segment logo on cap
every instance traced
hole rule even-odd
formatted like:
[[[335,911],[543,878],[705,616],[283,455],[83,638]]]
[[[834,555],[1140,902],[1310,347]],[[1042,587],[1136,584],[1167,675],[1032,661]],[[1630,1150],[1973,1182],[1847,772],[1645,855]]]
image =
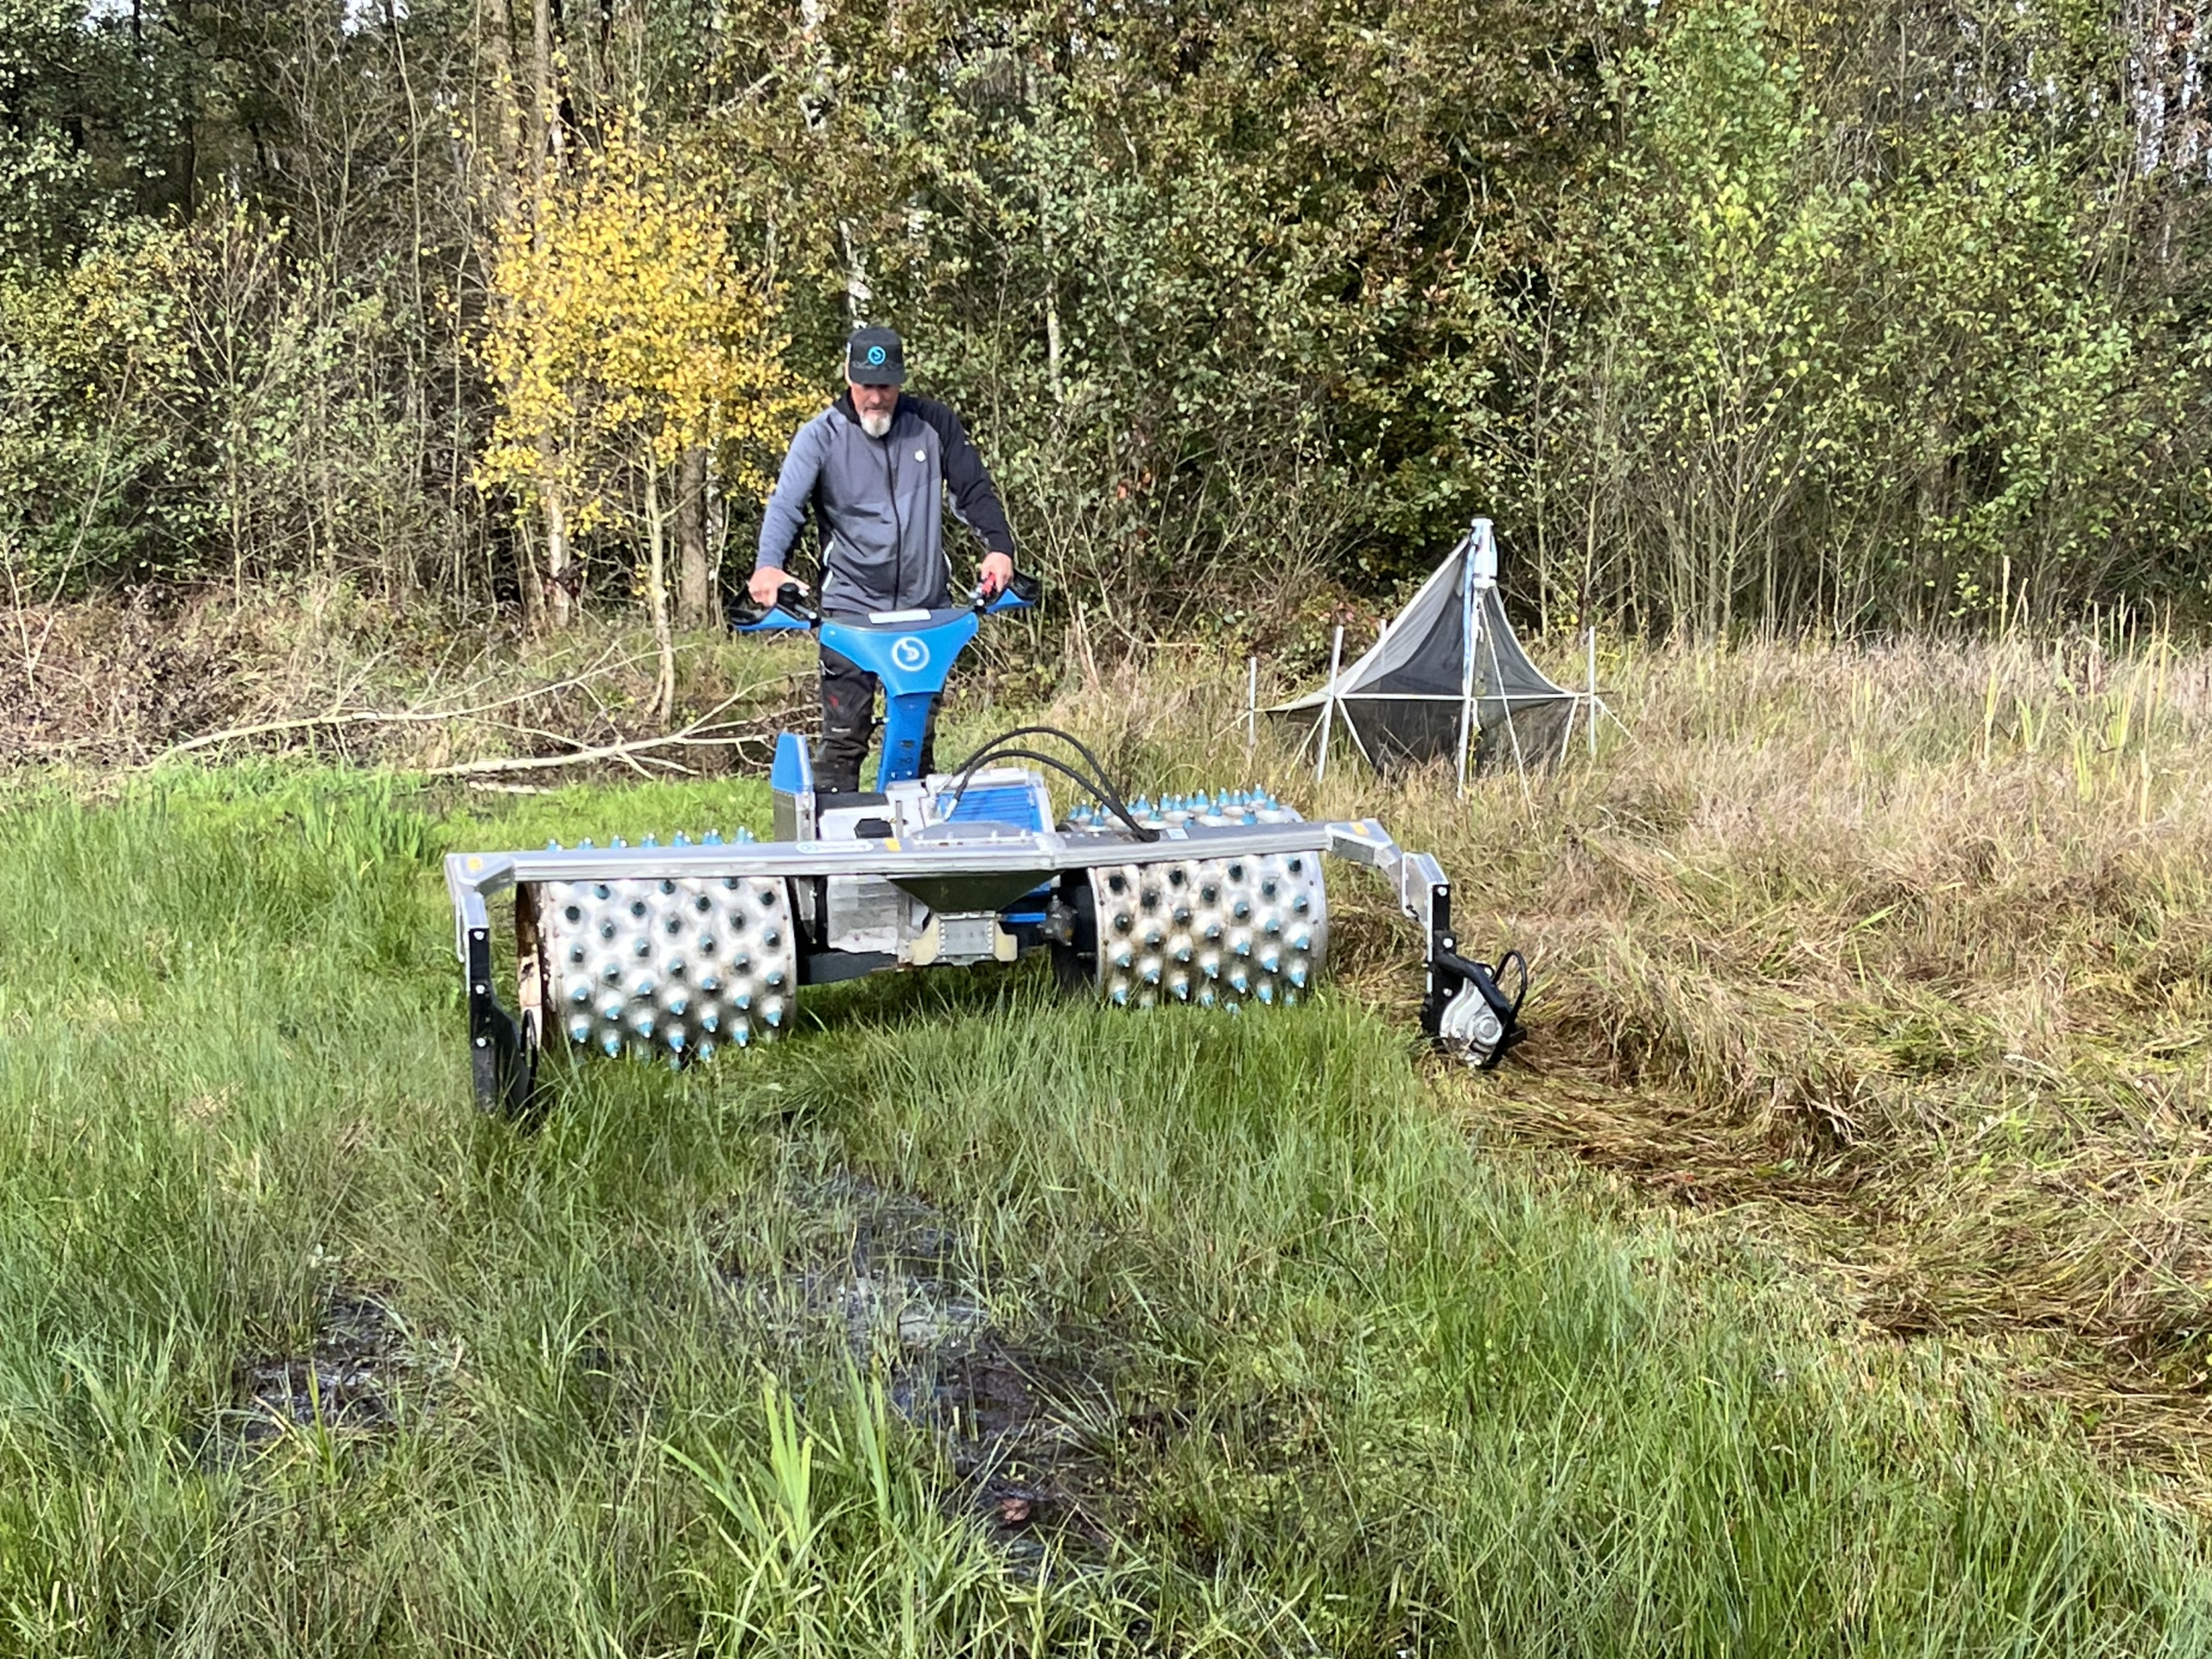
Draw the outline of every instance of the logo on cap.
[[[880,366],[885,362],[887,354],[884,347],[880,345],[874,345],[868,347],[865,359],[870,366]]]

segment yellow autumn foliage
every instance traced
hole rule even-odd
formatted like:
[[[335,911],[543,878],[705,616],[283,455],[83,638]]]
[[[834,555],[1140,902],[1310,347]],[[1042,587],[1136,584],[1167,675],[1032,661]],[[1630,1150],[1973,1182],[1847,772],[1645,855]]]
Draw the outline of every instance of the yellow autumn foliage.
[[[632,467],[665,468],[694,445],[714,448],[728,488],[766,490],[785,439],[810,410],[804,388],[785,368],[772,288],[738,253],[715,201],[711,174],[631,130],[621,130],[505,219],[497,232],[482,358],[500,398],[493,430],[476,471],[480,488],[508,487],[525,509],[555,491],[571,529],[583,534],[620,510]]]

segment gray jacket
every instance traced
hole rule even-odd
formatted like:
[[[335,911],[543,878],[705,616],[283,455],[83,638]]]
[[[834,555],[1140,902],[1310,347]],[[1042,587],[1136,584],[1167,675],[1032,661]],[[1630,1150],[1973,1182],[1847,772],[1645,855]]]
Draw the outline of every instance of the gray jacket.
[[[811,503],[823,544],[822,609],[848,614],[944,605],[950,569],[942,536],[941,490],[950,489],[954,513],[993,551],[1013,556],[1014,543],[995,486],[957,416],[944,404],[901,393],[886,437],[871,439],[861,427],[849,393],[799,429],[790,446],[762,521],[756,567],[783,569]]]

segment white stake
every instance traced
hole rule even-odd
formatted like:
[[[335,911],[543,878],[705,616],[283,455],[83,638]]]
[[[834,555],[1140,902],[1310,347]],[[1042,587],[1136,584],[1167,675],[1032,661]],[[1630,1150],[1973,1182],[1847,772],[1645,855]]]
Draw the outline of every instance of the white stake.
[[[1256,690],[1257,660],[1256,654],[1248,659],[1248,736],[1247,749],[1249,760],[1256,742]]]
[[[1335,627],[1327,693],[1325,697],[1316,773],[1317,783],[1324,779],[1337,698],[1337,683],[1340,665],[1344,627],[1341,623]]]
[[[1586,734],[1589,757],[1594,760],[1596,753],[1596,717],[1598,707],[1598,691],[1595,647],[1595,631],[1593,624],[1586,632],[1588,691],[1587,731]]]

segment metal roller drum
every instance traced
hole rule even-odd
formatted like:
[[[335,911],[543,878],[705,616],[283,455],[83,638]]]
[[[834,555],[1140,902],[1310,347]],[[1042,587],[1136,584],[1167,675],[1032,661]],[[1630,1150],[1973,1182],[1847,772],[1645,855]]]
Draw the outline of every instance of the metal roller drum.
[[[1102,995],[1116,1005],[1146,1007],[1165,1001],[1234,1008],[1247,1001],[1292,1004],[1309,988],[1324,963],[1327,940],[1326,906],[1319,855],[1296,853],[1100,867],[1090,871],[1098,939],[1097,982]]]
[[[607,1054],[660,1055],[674,1064],[711,1058],[718,1046],[772,1039],[791,1020],[798,982],[796,937],[786,882],[771,878],[675,877],[667,879],[537,884],[536,893],[537,925],[547,996],[543,1027]]]

